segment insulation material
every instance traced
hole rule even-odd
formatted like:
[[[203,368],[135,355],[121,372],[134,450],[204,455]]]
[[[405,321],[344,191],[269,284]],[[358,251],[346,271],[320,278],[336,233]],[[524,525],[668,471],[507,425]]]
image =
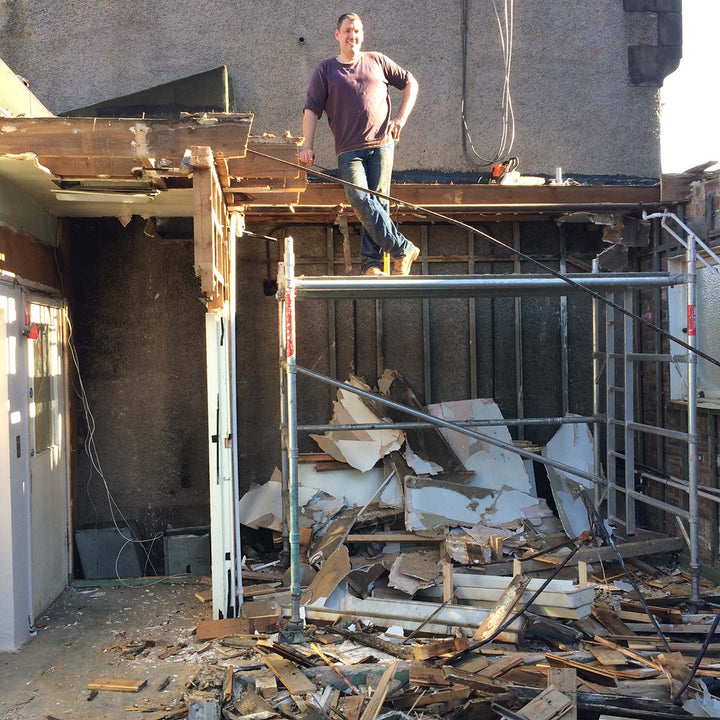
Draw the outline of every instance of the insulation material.
[[[345,462],[363,472],[367,472],[384,456],[395,450],[399,450],[406,438],[402,430],[386,429],[388,430],[330,431],[321,436],[311,435],[322,450],[341,462]],[[337,400],[333,405],[333,416],[329,424],[338,425],[390,422],[387,418],[381,416],[372,411],[360,397],[351,392],[339,389],[337,393]],[[351,378],[349,383],[367,391],[372,389],[357,378]]]
[[[440,431],[466,468],[475,472],[477,477],[470,484],[479,487],[497,489],[501,483],[516,490],[533,495],[537,494],[534,483],[529,476],[523,460],[516,454],[488,443],[442,427]],[[452,422],[475,420],[498,420],[503,418],[498,405],[491,399],[473,399],[428,405],[430,415]],[[512,441],[507,425],[476,428],[478,432],[511,445]]]
[[[321,490],[337,498],[343,498],[348,507],[357,506],[361,507],[368,503],[385,480],[382,468],[374,468],[364,473],[354,468],[317,472],[313,463],[299,463],[298,468],[298,481],[300,486]],[[377,499],[381,505],[399,508],[403,508],[403,501],[402,488],[398,479],[393,477]]]
[[[572,475],[546,465],[547,472],[560,520],[567,535],[572,538],[577,537],[585,531],[590,531],[590,522],[585,504],[581,494],[582,489],[589,490],[594,487],[593,483],[589,480]],[[593,459],[593,439],[588,426],[579,424],[566,424],[560,428],[543,449],[543,456],[556,461],[589,473],[594,472]]]
[[[405,526],[408,531],[422,530],[433,531],[449,526],[473,526],[479,522],[483,513],[491,507],[494,501],[493,493],[486,489],[437,480],[410,476],[405,478]]]

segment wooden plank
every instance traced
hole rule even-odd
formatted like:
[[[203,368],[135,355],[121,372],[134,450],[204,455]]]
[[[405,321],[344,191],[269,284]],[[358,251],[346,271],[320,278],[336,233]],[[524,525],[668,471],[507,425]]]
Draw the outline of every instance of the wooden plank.
[[[521,598],[531,579],[520,575],[516,575],[500,597],[495,606],[478,628],[473,636],[473,641],[482,641],[490,637],[511,613],[514,608]]]
[[[567,697],[571,703],[571,707],[562,714],[563,720],[577,720],[577,671],[573,668],[550,668],[548,679],[549,686],[553,686],[557,691]]]
[[[592,616],[608,629],[612,634],[621,635],[634,635],[635,633],[628,628],[615,614],[614,610],[604,603],[595,603],[591,611]]]
[[[33,153],[50,157],[56,156],[135,158],[160,158],[177,160],[178,165],[186,149],[194,145],[211,146],[217,156],[245,158],[252,118],[250,114],[217,114],[217,124],[203,124],[192,116],[165,120],[57,117],[0,119],[0,145],[3,154]],[[297,154],[297,146],[293,143],[286,145]]]
[[[267,676],[256,677],[254,681],[256,691],[264,698],[269,698],[274,696],[278,691],[276,677],[273,675],[265,675]]]
[[[200,602],[205,603],[212,601],[212,590],[206,590],[208,591],[195,592],[195,596]]]
[[[520,709],[519,713],[531,720],[553,720],[564,715],[566,711],[572,707],[572,700],[551,686],[550,686],[528,703]]]
[[[145,686],[148,680],[144,679],[122,678],[114,677],[99,677],[88,683],[87,688],[91,690],[103,690],[123,692],[137,692]]]
[[[587,648],[600,663],[602,666],[611,666],[624,665],[628,662],[626,656],[614,649],[607,647],[592,645],[588,645]]]
[[[304,695],[305,693],[315,691],[317,688],[293,663],[286,659],[275,653],[262,653],[261,657],[263,661],[288,691],[293,695]]]
[[[254,580],[271,582],[276,581],[282,581],[284,573],[273,570],[263,571],[255,571],[243,569],[241,573],[243,581],[248,580]]]
[[[259,139],[254,137],[249,139],[247,146],[249,152],[244,156],[229,157],[228,164],[229,175],[234,178],[260,177],[265,178],[289,178],[294,179],[298,178],[300,173],[299,169],[276,161],[272,159],[253,154],[252,150],[258,150],[264,154],[290,162],[297,163],[298,157],[297,145],[293,143],[264,143]],[[343,202],[348,203],[343,190]]]
[[[409,684],[411,685],[449,686],[453,683],[446,678],[445,672],[440,668],[430,667],[421,663],[411,663],[409,673]]]
[[[359,720],[364,700],[364,697],[357,695],[352,695],[350,696],[344,696],[340,698],[337,708],[347,720]]]
[[[461,652],[467,648],[469,643],[468,638],[453,638],[424,645],[415,645],[413,648],[414,660],[421,661],[449,653],[456,653]]]
[[[624,559],[634,557],[674,552],[683,548],[684,544],[682,538],[656,538],[651,540],[637,541],[620,544],[616,544],[617,550]],[[607,561],[617,560],[617,557],[612,547],[606,546],[596,548],[580,548],[574,559],[588,562]]]
[[[384,702],[388,692],[390,683],[394,676],[398,664],[397,660],[390,663],[383,674],[370,700],[362,714],[359,720],[375,720]]]
[[[502,657],[494,662],[488,664],[486,668],[479,670],[479,674],[494,679],[499,677],[511,669],[523,664],[523,657],[519,654],[510,654]]]
[[[586,679],[604,686],[617,687],[617,682],[614,674],[602,668],[593,666],[586,665],[552,653],[546,653],[546,657],[551,667],[562,667],[575,668],[579,677]]]
[[[381,532],[379,533],[369,533],[365,534],[361,533],[349,534],[346,539],[346,543],[355,542],[374,542],[391,543],[395,542],[402,543],[416,543],[420,544],[429,543],[439,543],[445,540],[444,535],[438,535],[424,536],[409,532]]]
[[[493,679],[484,677],[479,673],[471,673],[448,666],[444,666],[443,670],[448,680],[455,684],[461,684],[466,686],[481,694],[489,695],[501,693],[505,690],[504,686],[497,682]]]
[[[252,632],[254,628],[250,619],[244,618],[229,618],[231,619],[211,620],[203,620],[199,622],[196,628],[196,640],[203,641],[230,636],[236,634],[242,634],[246,635]]]
[[[423,694],[409,693],[391,700],[392,706],[398,709],[405,709],[413,707],[425,707],[432,705],[443,703],[450,703],[456,701],[462,702],[469,697],[471,691],[470,687],[456,686],[451,688],[442,690],[435,692],[427,692]]]

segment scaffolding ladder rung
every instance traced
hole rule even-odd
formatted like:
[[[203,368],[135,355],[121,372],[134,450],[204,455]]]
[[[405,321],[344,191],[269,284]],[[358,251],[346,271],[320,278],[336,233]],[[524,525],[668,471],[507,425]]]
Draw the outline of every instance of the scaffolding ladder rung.
[[[663,428],[650,425],[633,422],[627,422],[616,419],[609,419],[608,422],[614,425],[624,427],[630,430],[656,435],[672,439],[688,442],[691,438],[690,434],[686,432]]]
[[[607,391],[610,392],[617,392],[619,393],[624,392],[625,388],[619,386],[609,385],[607,387]]]
[[[688,363],[688,355],[657,354],[649,353],[631,353],[627,354],[621,353],[609,353],[610,357],[618,359],[627,359],[628,361],[641,362],[657,362],[680,363]]]

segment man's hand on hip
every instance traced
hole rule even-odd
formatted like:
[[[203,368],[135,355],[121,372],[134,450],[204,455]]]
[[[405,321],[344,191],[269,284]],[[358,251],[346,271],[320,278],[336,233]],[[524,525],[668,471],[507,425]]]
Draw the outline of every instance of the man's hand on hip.
[[[396,117],[390,120],[388,126],[388,134],[396,143],[399,139],[400,133],[406,121],[400,119]]]

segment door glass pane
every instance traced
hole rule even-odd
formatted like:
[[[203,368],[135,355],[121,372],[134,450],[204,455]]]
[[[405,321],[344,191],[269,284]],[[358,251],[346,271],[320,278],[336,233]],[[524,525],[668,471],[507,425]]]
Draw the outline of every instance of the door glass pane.
[[[57,309],[33,304],[31,308],[31,321],[37,329],[37,337],[30,340],[32,348],[30,355],[33,392],[31,407],[31,414],[33,422],[34,452],[38,454],[57,444],[58,421],[57,376],[59,367],[57,337]]]

